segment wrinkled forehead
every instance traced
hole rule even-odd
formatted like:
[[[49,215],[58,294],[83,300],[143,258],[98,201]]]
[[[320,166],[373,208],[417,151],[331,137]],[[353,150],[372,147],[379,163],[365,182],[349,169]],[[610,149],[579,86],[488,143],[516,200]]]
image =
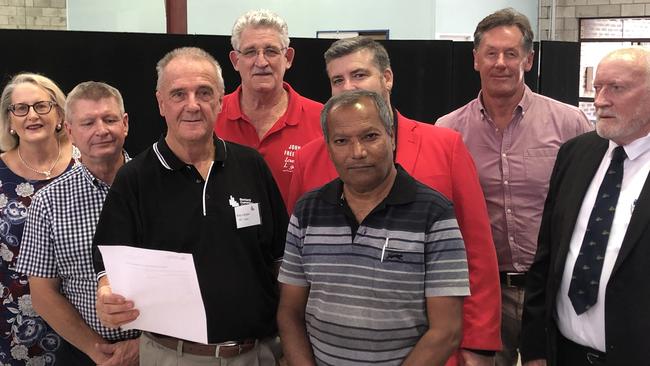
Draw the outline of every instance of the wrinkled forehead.
[[[485,31],[482,36],[479,44],[479,48],[523,48],[524,36],[521,30],[515,25],[500,25]]]
[[[281,48],[282,44],[281,35],[279,31],[273,27],[265,25],[253,26],[255,25],[250,25],[242,30],[240,37],[240,49],[244,49],[254,47],[276,47]]]
[[[374,55],[369,49],[362,49],[330,60],[326,65],[326,70],[329,77],[337,75],[349,74],[354,71],[361,70],[370,71],[376,73],[380,72],[378,65],[374,61]]]
[[[38,95],[39,98],[43,100],[54,100],[49,92],[43,87],[35,83],[29,82],[23,82],[16,84],[11,94],[11,102],[22,102],[16,99],[23,99],[27,95]]]
[[[95,114],[100,111],[103,113],[113,113],[119,115],[121,114],[119,103],[116,97],[91,98],[87,98],[83,97],[74,99],[66,106],[71,114],[78,117],[88,114]]]
[[[617,81],[615,80],[633,82],[647,82],[650,75],[647,67],[637,58],[624,54],[606,58],[599,63],[597,67],[595,79],[604,82]]]
[[[379,113],[377,107],[370,98],[363,97],[356,100],[337,104],[332,107],[328,114],[331,119],[333,117],[340,120],[369,119],[373,119],[376,117],[380,124]]]
[[[190,86],[188,84],[202,84],[211,86],[218,90],[218,79],[216,71],[213,64],[206,60],[194,58],[183,57],[172,60],[163,70],[162,77],[162,88],[174,88],[180,85]]]

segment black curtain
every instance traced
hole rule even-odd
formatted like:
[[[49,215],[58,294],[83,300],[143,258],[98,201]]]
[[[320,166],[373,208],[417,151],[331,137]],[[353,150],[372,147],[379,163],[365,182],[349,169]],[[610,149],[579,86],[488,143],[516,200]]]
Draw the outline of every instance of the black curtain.
[[[19,30],[0,30],[0,43],[6,45],[0,63],[0,73],[3,88],[12,75],[24,71],[42,73],[57,82],[66,94],[80,81],[93,80],[108,82],[122,92],[130,119],[130,132],[125,148],[134,156],[158,139],[165,129],[164,120],[160,117],[154,93],[156,79],[155,64],[168,50],[183,46],[198,46],[209,52],[221,63],[227,92],[234,90],[241,80],[229,61],[230,37],[221,36],[94,32]],[[429,123],[476,97],[480,86],[478,75],[473,68],[470,42],[396,40],[383,42],[389,53],[395,78],[391,103],[406,116]],[[324,103],[331,96],[322,55],[333,40],[294,38],[290,43],[296,50],[296,56],[292,67],[287,71],[285,78],[300,94]],[[543,42],[542,70],[550,75],[549,80],[541,78],[541,92],[577,105],[577,91],[578,55],[574,52],[566,52],[567,49],[577,49],[576,44],[563,42]],[[526,75],[526,82],[537,91],[537,62],[531,72]]]

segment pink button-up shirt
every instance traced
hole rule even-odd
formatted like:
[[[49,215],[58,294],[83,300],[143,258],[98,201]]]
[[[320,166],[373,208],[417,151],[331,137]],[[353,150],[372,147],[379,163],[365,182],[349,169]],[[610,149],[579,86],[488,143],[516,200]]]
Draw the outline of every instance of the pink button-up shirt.
[[[593,126],[579,109],[535,93],[526,86],[523,97],[514,111],[511,121],[505,129],[498,128],[481,103],[481,95],[464,106],[439,119],[437,125],[451,128],[460,132],[475,161],[486,200],[500,271],[517,272],[526,272],[533,261],[537,245],[537,237],[551,173],[559,147],[569,139],[593,129]]]

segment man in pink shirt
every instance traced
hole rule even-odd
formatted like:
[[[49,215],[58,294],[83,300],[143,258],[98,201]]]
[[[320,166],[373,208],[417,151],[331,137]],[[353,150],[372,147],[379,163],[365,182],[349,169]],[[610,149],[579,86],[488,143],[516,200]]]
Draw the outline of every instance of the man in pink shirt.
[[[282,81],[286,70],[290,68],[295,56],[295,50],[289,46],[288,28],[286,22],[276,14],[265,10],[253,10],[238,18],[233,27],[231,39],[233,50],[229,55],[232,65],[240,73],[241,85],[232,93],[224,96],[221,111],[216,121],[215,130],[218,136],[224,139],[254,148],[263,156],[271,171],[286,204],[289,185],[294,166],[294,154],[305,144],[315,138],[322,136],[319,120],[322,104],[301,96],[287,83]]]
[[[454,131],[415,121],[403,116],[390,105],[390,94],[393,84],[393,75],[388,54],[382,45],[365,36],[335,41],[325,53],[327,72],[333,96],[348,90],[363,89],[376,92],[384,98],[392,113],[396,139],[394,158],[406,171],[419,181],[440,192],[453,202],[455,212],[466,247],[469,270],[471,296],[465,298],[463,306],[463,336],[460,350],[448,361],[447,365],[493,365],[494,352],[500,349],[500,298],[495,295],[499,290],[496,256],[490,232],[485,203],[473,161],[459,134]],[[295,170],[292,178],[287,208],[291,212],[297,200],[305,193],[337,178],[338,174],[329,158],[324,139],[320,138],[304,146],[296,155]]]
[[[537,237],[550,176],[558,149],[568,139],[593,129],[591,124],[579,109],[532,92],[524,83],[524,73],[532,68],[533,60],[533,35],[528,18],[512,9],[502,9],[488,16],[479,23],[474,34],[474,68],[480,75],[482,88],[477,98],[455,111],[439,119],[437,125],[451,128],[460,132],[476,163],[487,206],[497,253],[502,289],[502,333],[503,351],[497,354],[497,366],[509,366],[517,363],[526,273],[533,261],[537,245]]]

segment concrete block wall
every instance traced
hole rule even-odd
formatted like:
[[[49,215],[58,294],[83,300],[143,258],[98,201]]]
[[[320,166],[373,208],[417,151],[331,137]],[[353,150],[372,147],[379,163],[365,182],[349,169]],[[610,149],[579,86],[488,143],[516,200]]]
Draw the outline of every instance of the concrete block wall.
[[[556,7],[555,40],[566,41],[577,41],[579,33],[579,25],[578,18],[644,16],[650,16],[650,1],[646,0],[556,0]],[[538,36],[540,40],[551,40],[551,28],[552,0],[539,0],[539,22],[538,26],[539,32]]]
[[[36,29],[67,30],[67,21],[66,0],[0,0],[0,28],[5,29]]]

